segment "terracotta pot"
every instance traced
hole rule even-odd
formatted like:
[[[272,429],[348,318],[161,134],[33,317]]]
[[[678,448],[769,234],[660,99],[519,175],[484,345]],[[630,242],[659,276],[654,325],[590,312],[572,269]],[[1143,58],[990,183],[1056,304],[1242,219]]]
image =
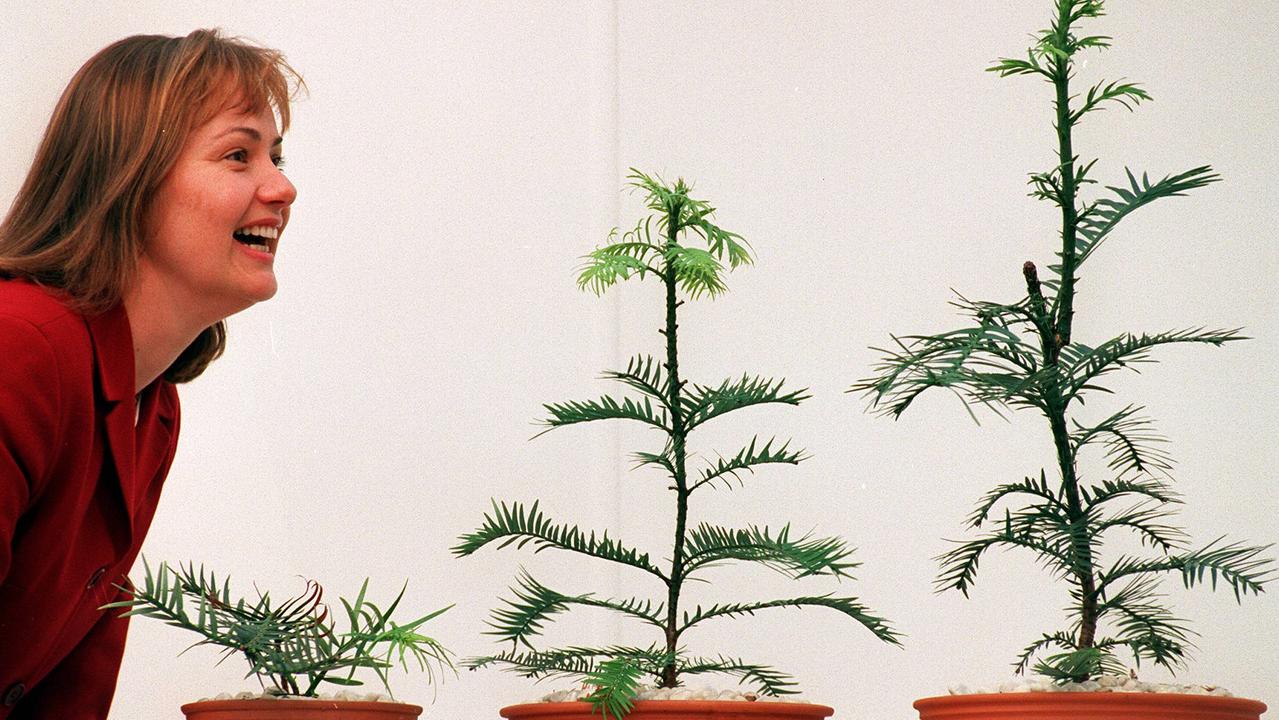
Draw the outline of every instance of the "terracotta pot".
[[[1110,693],[1078,692],[1074,693],[1014,693],[959,695],[924,698],[913,703],[922,720],[1078,720],[1083,717],[1089,720],[1259,720],[1267,705],[1258,701],[1240,698],[1166,693]]]
[[[180,707],[187,720],[416,720],[422,711],[421,706],[402,703],[336,700],[314,700],[261,699],[257,700],[213,700],[190,703]]]
[[[821,720],[835,712],[831,707],[817,704],[784,702],[757,702],[718,700],[644,700],[636,702],[625,720]],[[588,702],[577,701],[556,703],[530,703],[508,706],[500,710],[500,715],[511,720],[603,720]]]

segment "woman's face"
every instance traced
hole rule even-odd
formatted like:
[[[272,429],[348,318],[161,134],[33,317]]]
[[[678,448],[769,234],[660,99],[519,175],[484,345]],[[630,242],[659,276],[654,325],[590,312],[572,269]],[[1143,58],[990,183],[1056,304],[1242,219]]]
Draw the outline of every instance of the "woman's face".
[[[271,108],[253,114],[235,107],[224,110],[191,133],[176,161],[151,200],[145,214],[145,234],[139,266],[139,286],[159,293],[153,295],[206,326],[274,295],[278,287],[272,263],[297,190],[280,170],[281,141]]]

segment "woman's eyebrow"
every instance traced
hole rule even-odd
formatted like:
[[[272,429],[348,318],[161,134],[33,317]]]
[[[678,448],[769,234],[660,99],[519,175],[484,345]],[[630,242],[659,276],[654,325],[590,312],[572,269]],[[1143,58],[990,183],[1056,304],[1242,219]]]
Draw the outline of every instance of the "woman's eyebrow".
[[[260,142],[262,139],[262,135],[257,129],[245,126],[238,126],[227,129],[214,138],[217,139],[233,133],[241,133],[247,135],[253,142]],[[277,136],[271,144],[272,148],[282,144],[282,136]]]

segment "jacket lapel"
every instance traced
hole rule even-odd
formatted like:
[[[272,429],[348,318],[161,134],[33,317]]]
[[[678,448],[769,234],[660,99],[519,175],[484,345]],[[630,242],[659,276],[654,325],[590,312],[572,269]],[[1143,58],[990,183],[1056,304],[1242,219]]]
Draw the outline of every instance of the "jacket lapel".
[[[167,467],[166,463],[173,448],[172,437],[175,432],[175,394],[168,382],[157,380],[143,392],[141,397],[140,420],[136,427],[134,466],[138,484],[136,488],[138,503],[155,490],[151,486],[160,481],[159,473]]]
[[[135,424],[134,355],[131,332],[126,312],[121,304],[106,312],[86,319],[94,349],[98,391],[105,414],[106,448],[117,477],[125,507],[129,515],[129,529],[132,534],[133,521],[141,489],[135,469]]]

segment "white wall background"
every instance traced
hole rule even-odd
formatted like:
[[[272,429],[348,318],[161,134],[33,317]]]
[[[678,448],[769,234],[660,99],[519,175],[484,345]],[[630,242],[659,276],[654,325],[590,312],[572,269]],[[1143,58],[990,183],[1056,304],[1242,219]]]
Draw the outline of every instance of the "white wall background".
[[[455,561],[447,548],[486,511],[490,497],[541,501],[554,518],[615,532],[660,556],[666,551],[667,497],[656,478],[626,472],[626,453],[652,439],[617,426],[565,429],[528,443],[541,403],[598,394],[597,371],[659,347],[656,285],[627,286],[599,300],[574,289],[576,258],[639,216],[639,199],[619,192],[628,165],[688,179],[719,208],[719,222],[752,241],[760,263],[734,276],[728,296],[688,307],[683,322],[689,376],[709,382],[748,370],[792,379],[815,397],[799,409],[757,409],[706,433],[703,448],[729,451],[752,432],[792,436],[814,456],[800,467],[760,473],[742,490],[709,494],[695,517],[733,522],[786,522],[851,539],[865,565],[851,590],[910,634],[904,651],[885,647],[834,614],[781,612],[723,624],[688,639],[692,651],[734,653],[796,673],[809,698],[836,705],[838,717],[909,718],[914,697],[1006,677],[1010,660],[1037,632],[1054,629],[1066,594],[1024,556],[989,557],[972,598],[930,592],[936,556],[983,490],[1052,463],[1042,421],[1028,414],[975,427],[955,400],[938,392],[897,423],[871,417],[845,388],[868,372],[888,334],[945,329],[961,322],[946,305],[952,287],[971,297],[1017,300],[1023,260],[1048,264],[1055,241],[1052,209],[1025,197],[1025,173],[1051,164],[1048,85],[981,72],[996,56],[1018,54],[1047,17],[1049,2],[543,2],[413,3],[232,2],[0,3],[1,199],[15,193],[57,96],[77,67],[102,45],[128,34],[216,26],[284,50],[310,84],[285,147],[300,196],[278,260],[279,296],[233,319],[230,352],[185,391],[182,444],[145,551],[152,560],[197,560],[232,576],[241,589],[299,590],[302,576],[323,581],[332,599],[371,576],[374,595],[387,599],[408,579],[407,608],[458,604],[433,630],[462,656],[492,651],[483,620],[521,564],[564,591],[657,592],[640,578],[569,556],[499,551]],[[1279,175],[1277,5],[1261,0],[1116,0],[1094,29],[1117,38],[1114,50],[1091,56],[1080,77],[1140,80],[1157,100],[1136,112],[1095,115],[1078,134],[1077,147],[1112,182],[1125,164],[1160,175],[1211,162],[1227,182],[1138,212],[1085,268],[1077,329],[1085,343],[1123,331],[1242,325],[1257,339],[1222,349],[1171,349],[1142,374],[1118,377],[1119,395],[1091,411],[1143,403],[1174,443],[1188,529],[1202,542],[1223,533],[1263,543],[1277,540],[1279,317],[1271,286],[1279,270],[1273,177]],[[1236,606],[1228,593],[1187,592],[1168,584],[1175,607],[1202,633],[1195,667],[1184,675],[1278,703],[1272,671],[1279,661],[1279,592]],[[134,626],[112,718],[176,718],[181,702],[249,686],[238,665],[202,648],[174,658],[193,639],[153,622]],[[447,679],[427,717],[481,720],[542,690],[494,670]],[[744,567],[723,572],[696,597],[746,599],[793,591],[787,583]],[[607,617],[584,614],[551,634],[574,642],[646,639]],[[401,676],[400,698],[431,703],[432,690]]]

